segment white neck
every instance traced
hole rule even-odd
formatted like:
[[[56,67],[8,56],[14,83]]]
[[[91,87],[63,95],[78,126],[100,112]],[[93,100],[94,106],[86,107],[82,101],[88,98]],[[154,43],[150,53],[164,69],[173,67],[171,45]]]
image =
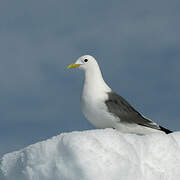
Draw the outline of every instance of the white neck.
[[[102,74],[98,65],[93,68],[91,68],[85,71],[84,85],[83,89],[83,93],[88,93],[93,94],[91,93],[95,94],[94,93],[98,94],[102,92],[107,92],[111,91],[111,90],[108,85],[107,85],[103,79]]]

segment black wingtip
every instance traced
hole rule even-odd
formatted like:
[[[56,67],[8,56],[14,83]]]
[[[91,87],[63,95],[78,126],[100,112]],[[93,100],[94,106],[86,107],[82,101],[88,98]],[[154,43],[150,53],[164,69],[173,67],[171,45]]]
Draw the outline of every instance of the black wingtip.
[[[173,132],[174,131],[171,131],[161,126],[159,126],[161,131],[166,132],[164,133],[169,134]]]

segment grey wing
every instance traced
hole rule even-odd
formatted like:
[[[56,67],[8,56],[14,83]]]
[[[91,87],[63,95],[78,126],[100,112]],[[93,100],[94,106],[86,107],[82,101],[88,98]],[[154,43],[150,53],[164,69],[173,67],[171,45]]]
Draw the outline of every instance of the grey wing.
[[[155,129],[160,129],[160,128],[157,124],[150,120],[144,117],[137,111],[123,98],[114,92],[109,92],[108,94],[108,98],[105,102],[108,108],[108,111],[120,119],[121,122],[124,123],[136,124],[148,127]]]

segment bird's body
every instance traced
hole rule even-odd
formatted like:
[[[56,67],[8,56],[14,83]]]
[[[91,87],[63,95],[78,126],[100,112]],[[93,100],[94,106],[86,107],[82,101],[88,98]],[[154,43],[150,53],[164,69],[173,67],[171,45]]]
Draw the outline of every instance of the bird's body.
[[[170,131],[157,125],[157,124],[146,118],[137,111],[123,98],[114,92],[112,90],[104,81],[98,63],[92,56],[86,55],[81,57],[77,60],[75,64],[69,66],[69,68],[73,67],[78,67],[84,70],[85,73],[83,89],[81,99],[81,108],[84,115],[88,121],[98,128],[114,128],[122,132],[127,133],[149,134],[148,133],[163,131],[170,134]]]

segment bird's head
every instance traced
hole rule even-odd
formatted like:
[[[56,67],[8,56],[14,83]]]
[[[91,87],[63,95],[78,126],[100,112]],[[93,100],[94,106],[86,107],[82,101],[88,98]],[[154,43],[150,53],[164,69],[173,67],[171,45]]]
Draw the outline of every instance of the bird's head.
[[[82,56],[75,61],[77,62],[70,64],[71,65],[67,66],[67,69],[74,68],[78,67],[78,68],[87,71],[85,70],[91,69],[97,66],[98,66],[97,62],[94,57],[93,57],[89,55],[86,55]]]

